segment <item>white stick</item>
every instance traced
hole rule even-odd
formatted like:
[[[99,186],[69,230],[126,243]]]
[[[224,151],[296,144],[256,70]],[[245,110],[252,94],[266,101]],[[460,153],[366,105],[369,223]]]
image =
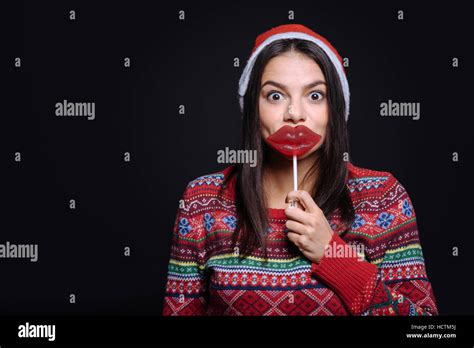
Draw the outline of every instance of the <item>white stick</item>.
[[[297,156],[295,155],[293,155],[293,181],[294,191],[298,190],[297,172]]]

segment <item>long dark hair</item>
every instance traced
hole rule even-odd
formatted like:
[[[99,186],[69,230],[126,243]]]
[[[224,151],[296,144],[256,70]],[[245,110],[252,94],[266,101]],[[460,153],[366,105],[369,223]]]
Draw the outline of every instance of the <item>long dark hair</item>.
[[[329,112],[328,124],[324,143],[317,151],[317,158],[306,175],[318,174],[318,180],[310,193],[317,204],[327,217],[338,210],[346,232],[354,219],[354,208],[346,185],[347,173],[347,164],[344,160],[344,154],[348,152],[348,138],[346,122],[344,117],[345,107],[342,88],[335,68],[323,50],[318,46],[310,41],[298,39],[281,39],[274,42],[265,47],[257,57],[249,79],[249,84],[244,97],[242,132],[242,147],[246,150],[257,150],[257,164],[254,168],[244,164],[237,164],[226,180],[235,175],[235,198],[237,218],[237,226],[232,236],[232,242],[234,247],[239,243],[239,254],[241,258],[251,254],[257,247],[262,250],[267,261],[266,233],[269,226],[262,183],[263,164],[267,155],[268,148],[262,139],[260,125],[260,117],[258,107],[258,98],[260,94],[261,78],[266,64],[274,57],[289,51],[296,51],[304,54],[311,58],[319,65],[326,79],[328,91],[327,96]]]

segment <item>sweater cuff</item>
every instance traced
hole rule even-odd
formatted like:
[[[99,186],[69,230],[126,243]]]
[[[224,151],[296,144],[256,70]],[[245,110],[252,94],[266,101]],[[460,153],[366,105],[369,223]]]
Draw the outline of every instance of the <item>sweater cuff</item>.
[[[337,233],[334,233],[327,247],[332,250],[327,250],[319,263],[313,262],[311,268],[313,273],[332,289],[344,302],[352,313],[360,313],[367,306],[376,283],[378,267],[358,257],[355,252],[356,249],[346,243]]]

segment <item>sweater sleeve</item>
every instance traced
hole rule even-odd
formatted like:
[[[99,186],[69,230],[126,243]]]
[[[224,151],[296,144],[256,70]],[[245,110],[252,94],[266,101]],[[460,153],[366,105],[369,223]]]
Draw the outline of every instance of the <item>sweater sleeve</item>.
[[[165,316],[188,316],[205,315],[207,306],[208,296],[207,281],[205,273],[205,262],[204,239],[202,224],[199,214],[193,214],[190,208],[192,204],[192,198],[188,187],[181,200],[174,226],[172,238],[170,257],[168,265],[168,269],[162,315]]]
[[[363,260],[357,255],[349,253],[343,257],[336,257],[325,254],[319,263],[312,263],[312,271],[340,297],[352,315],[391,315],[416,316],[420,315],[429,316],[438,314],[432,286],[426,274],[424,259],[419,238],[415,214],[411,200],[403,187],[396,179],[392,177],[394,182],[392,194],[396,199],[380,197],[380,208],[373,218],[373,248],[382,249],[381,257],[373,258],[369,261]],[[335,232],[327,247],[342,249],[349,245]],[[359,216],[359,222],[364,220]]]

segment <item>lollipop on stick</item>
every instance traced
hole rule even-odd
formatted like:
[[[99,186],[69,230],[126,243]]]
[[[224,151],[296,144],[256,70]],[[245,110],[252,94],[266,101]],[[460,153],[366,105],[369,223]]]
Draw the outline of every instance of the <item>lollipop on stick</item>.
[[[297,157],[305,154],[313,148],[320,141],[321,136],[303,125],[292,127],[288,125],[285,125],[266,139],[269,145],[272,146],[275,150],[288,157],[292,157],[293,163],[293,187],[295,191],[298,189],[297,168]],[[294,205],[292,201],[290,205]]]
[[[296,191],[298,188],[297,171],[297,155],[293,154],[293,189]]]

